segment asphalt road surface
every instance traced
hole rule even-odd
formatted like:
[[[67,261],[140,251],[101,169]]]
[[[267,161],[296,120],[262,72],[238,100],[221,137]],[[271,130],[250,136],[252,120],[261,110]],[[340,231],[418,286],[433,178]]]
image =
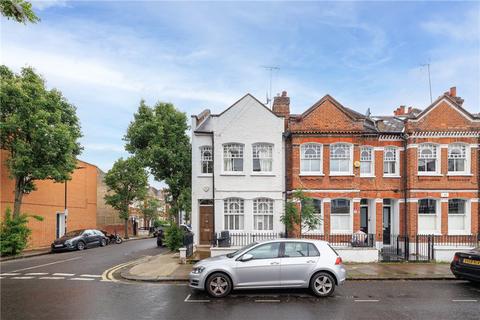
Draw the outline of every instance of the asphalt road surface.
[[[157,254],[164,250],[156,248],[155,239],[128,242],[110,247],[91,249],[85,251],[44,256],[1,263],[1,305],[0,315],[2,320],[15,319],[202,319],[359,319],[480,319],[480,286],[461,281],[349,281],[337,290],[334,297],[323,299],[314,298],[305,290],[282,290],[238,291],[225,299],[217,300],[211,299],[201,292],[192,292],[184,283],[170,284],[131,282],[116,282],[102,279],[101,275],[110,268],[143,256]]]

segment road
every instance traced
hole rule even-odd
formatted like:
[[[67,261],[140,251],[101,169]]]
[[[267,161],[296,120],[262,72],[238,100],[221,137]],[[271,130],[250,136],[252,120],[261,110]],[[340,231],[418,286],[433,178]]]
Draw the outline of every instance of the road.
[[[81,252],[66,253],[5,262],[1,264],[1,319],[154,319],[242,319],[450,319],[480,319],[480,287],[463,281],[349,281],[337,290],[334,297],[323,299],[314,298],[306,290],[256,291],[239,291],[224,300],[213,300],[200,292],[193,292],[184,284],[171,284],[106,281],[100,277],[109,268],[140,257],[160,253],[161,249],[156,248],[154,239],[127,242],[109,247],[92,249]]]

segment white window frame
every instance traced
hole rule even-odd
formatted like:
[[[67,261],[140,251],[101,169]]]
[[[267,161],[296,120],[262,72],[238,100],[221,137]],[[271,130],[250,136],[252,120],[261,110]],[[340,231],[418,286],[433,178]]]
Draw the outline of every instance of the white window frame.
[[[213,150],[212,146],[206,145],[200,147],[200,174],[203,175],[212,175],[213,173]],[[208,167],[208,162],[211,162],[212,164],[211,166],[212,172],[208,172],[204,173],[203,170],[204,161],[205,162],[207,162],[207,169]],[[210,159],[206,158],[204,155],[205,150],[210,152]]]
[[[423,234],[428,234],[441,235],[441,203],[440,199],[432,198],[421,198],[423,199],[418,199],[417,204],[417,226],[418,232],[416,233],[420,235]],[[435,200],[435,214],[425,213],[420,213],[420,200]],[[429,220],[435,220],[435,229],[427,229],[422,226],[421,220],[426,220],[426,218],[434,218]]]
[[[224,199],[223,216],[223,224],[224,230],[235,231],[243,231],[245,226],[245,203],[244,199],[235,197],[233,197]],[[233,224],[235,225],[235,216],[239,216],[238,226],[231,228],[230,219],[233,219]],[[238,205],[238,210],[232,210],[232,206],[236,204]]]
[[[272,232],[274,229],[274,209],[275,207],[273,199],[269,198],[261,197],[263,198],[255,198],[253,201],[253,230],[263,232]],[[263,225],[263,229],[257,228],[258,226],[256,223],[256,217],[260,217],[264,220]],[[271,218],[271,228],[265,228],[265,220],[266,218],[270,220]],[[267,205],[267,210],[261,210],[260,207],[262,205]]]
[[[360,149],[360,177],[375,177],[375,152],[373,147],[369,146],[361,146]],[[370,162],[370,173],[362,173],[361,171],[362,163],[366,163],[364,162]],[[362,152],[367,151],[367,149],[370,154],[370,160],[367,160],[367,158],[363,158]]]
[[[448,204],[447,208],[448,212],[448,234],[451,235],[470,235],[471,233],[471,201],[468,200],[470,199],[456,198],[451,198],[453,199],[448,199]],[[462,214],[454,213],[456,214],[451,214],[450,211],[450,201],[452,200],[460,200],[465,202],[465,212]],[[452,223],[451,224],[451,219],[456,218],[458,218],[460,215],[463,216],[464,229],[454,229],[450,227]]]
[[[351,143],[339,142],[330,145],[330,161],[329,166],[330,172],[330,176],[344,176],[353,175],[353,146]],[[342,160],[341,158],[333,159],[332,158],[334,149],[339,147],[348,147],[349,152],[348,167],[348,171],[332,171],[332,160]]]
[[[464,143],[456,142],[457,143],[452,143],[448,145],[447,165],[448,175],[471,175],[471,154],[470,145]],[[462,159],[451,154],[451,150],[458,148],[463,149],[465,162],[464,169],[463,171],[449,171],[450,166],[449,164],[450,160],[453,160]]]
[[[345,233],[349,234],[353,232],[353,205],[354,207],[353,199],[341,198],[337,198],[335,199],[331,199],[330,206],[330,233],[333,234],[345,234]],[[348,214],[342,213],[344,214],[337,214],[339,213],[334,214],[332,213],[333,203],[337,200],[348,200],[349,202],[349,212]],[[349,218],[349,229],[336,229],[338,230],[333,229],[333,220],[334,216],[348,216]]]
[[[226,143],[222,145],[222,174],[237,175],[243,175],[245,170],[245,151],[244,144],[238,143]],[[225,163],[227,159],[238,159],[242,159],[242,171],[226,170],[225,165]],[[232,156],[227,158],[227,154],[228,152],[227,148],[237,148],[240,150],[241,156]]]
[[[313,198],[313,201],[320,201],[320,212],[315,212],[315,214],[313,214],[319,218],[319,223],[315,229],[309,230],[304,226],[302,221],[302,233],[307,234],[324,234],[324,203],[325,203],[322,199],[318,198]]]
[[[388,146],[384,148],[383,153],[383,176],[386,177],[400,177],[399,168],[400,170],[400,155],[399,148],[395,146]],[[395,172],[393,173],[385,173],[385,163],[388,162],[393,162],[392,160],[388,159],[386,159],[386,152],[391,150],[394,151],[395,155],[395,160],[394,158],[395,164]]]
[[[422,143],[418,145],[417,153],[417,174],[420,176],[436,176],[440,175],[441,169],[441,149],[438,144],[432,143]],[[419,168],[420,159],[435,159],[435,171],[420,171]],[[428,148],[433,148],[436,157],[434,158],[433,157],[429,158],[428,157],[422,158],[422,149],[426,149]]]
[[[323,145],[318,143],[310,142],[300,145],[300,175],[311,175],[309,176],[318,175],[323,175]],[[319,171],[303,171],[303,168],[302,161],[311,161],[314,160],[319,161]],[[314,149],[315,153],[315,158],[313,158],[305,156],[306,148],[310,149]],[[308,166],[311,168],[311,165]]]
[[[252,173],[253,175],[272,174],[273,172],[273,159],[274,145],[271,143],[255,143],[253,144],[252,145]],[[262,159],[264,161],[270,161],[270,170],[258,171],[254,171],[254,162],[257,158],[261,163]],[[262,157],[259,155],[256,149],[266,149],[267,153],[267,155]]]

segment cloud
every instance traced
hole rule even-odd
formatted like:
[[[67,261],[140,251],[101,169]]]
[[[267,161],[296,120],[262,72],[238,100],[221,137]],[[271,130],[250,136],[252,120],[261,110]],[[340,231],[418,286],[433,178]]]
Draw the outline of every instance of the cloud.
[[[421,24],[421,27],[426,31],[439,36],[445,37],[459,41],[466,41],[478,43],[480,35],[480,10],[477,8],[466,11],[463,15],[457,15],[447,14],[449,15],[434,18]]]
[[[67,0],[31,0],[32,6],[36,9],[40,10],[44,10],[51,7],[63,7],[67,6]]]

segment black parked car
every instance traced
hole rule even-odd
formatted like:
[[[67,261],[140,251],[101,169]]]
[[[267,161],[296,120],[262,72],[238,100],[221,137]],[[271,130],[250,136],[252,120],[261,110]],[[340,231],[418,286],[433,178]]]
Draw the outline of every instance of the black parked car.
[[[93,229],[82,229],[68,232],[63,236],[52,243],[51,247],[52,251],[79,250],[83,250],[87,248],[98,246],[106,246],[108,239],[101,231]]]
[[[472,281],[476,282],[480,282],[480,247],[478,247],[469,251],[463,252],[456,252],[450,268],[455,277],[459,279],[463,279]]]

